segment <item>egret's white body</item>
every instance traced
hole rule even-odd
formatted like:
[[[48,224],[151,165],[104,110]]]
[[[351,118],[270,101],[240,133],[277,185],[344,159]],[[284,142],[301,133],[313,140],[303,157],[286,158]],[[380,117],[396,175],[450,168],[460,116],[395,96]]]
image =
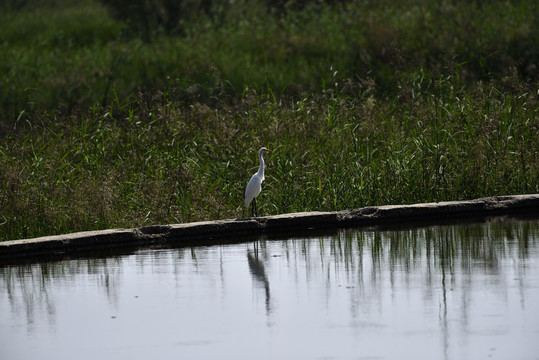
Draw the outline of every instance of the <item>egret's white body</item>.
[[[258,155],[259,161],[260,163],[258,171],[253,175],[247,185],[245,192],[245,207],[248,207],[251,202],[253,202],[252,211],[252,215],[257,215],[256,202],[256,197],[260,194],[261,190],[261,185],[265,178],[264,175],[264,164],[263,154],[269,151],[267,148],[263,147],[259,150]]]

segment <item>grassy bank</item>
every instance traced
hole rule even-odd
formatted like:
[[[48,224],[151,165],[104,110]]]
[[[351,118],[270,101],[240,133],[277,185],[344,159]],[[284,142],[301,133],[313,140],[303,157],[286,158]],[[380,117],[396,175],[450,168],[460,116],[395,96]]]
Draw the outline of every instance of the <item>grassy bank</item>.
[[[335,86],[335,82],[352,82],[351,95],[372,90],[377,97],[392,97],[401,93],[420,69],[433,78],[458,75],[465,84],[516,76],[517,81],[538,81],[539,5],[535,1],[471,3],[464,1],[450,1],[440,4],[426,0],[383,2],[344,1],[340,6],[306,6],[300,10],[274,15],[260,0],[226,7],[213,17],[204,13],[194,19],[182,19],[182,35],[169,35],[156,27],[139,36],[141,29],[133,29],[128,19],[114,19],[106,3],[116,3],[122,0],[50,0],[43,2],[28,0],[25,8],[0,12],[1,27],[0,93],[1,123],[5,126],[15,121],[33,120],[34,112],[60,110],[65,113],[99,104],[109,106],[116,94],[123,99],[139,90],[158,89],[173,93],[174,100],[190,104],[196,101],[218,104],[228,97],[237,98],[248,88],[261,93],[270,88],[275,94],[299,97]],[[141,0],[134,0],[126,3],[145,3]],[[158,3],[172,0],[154,0]]]
[[[0,240],[112,227],[127,227],[243,216],[243,189],[257,165],[256,152],[261,145],[274,150],[267,158],[267,174],[259,204],[264,215],[309,210],[337,210],[372,205],[466,199],[491,195],[539,192],[539,99],[537,88],[537,2],[524,1],[513,4],[493,2],[482,6],[455,1],[436,7],[426,1],[326,6],[313,6],[277,15],[267,11],[266,6],[237,8],[218,21],[209,14],[183,28],[181,34],[158,32],[144,36],[126,34],[127,24],[111,16],[107,7],[91,1],[77,1],[59,11],[52,0],[45,8],[9,10],[3,14],[2,73],[0,160]]]

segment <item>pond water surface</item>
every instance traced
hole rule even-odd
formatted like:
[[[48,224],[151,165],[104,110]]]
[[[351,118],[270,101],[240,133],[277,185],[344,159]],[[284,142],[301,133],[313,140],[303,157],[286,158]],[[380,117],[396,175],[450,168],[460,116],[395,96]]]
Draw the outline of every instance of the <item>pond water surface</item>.
[[[479,222],[419,227],[341,230],[312,237],[261,239],[253,242],[206,247],[143,249],[106,257],[82,257],[34,263],[0,266],[0,359],[350,359],[539,359],[539,219],[490,218]]]

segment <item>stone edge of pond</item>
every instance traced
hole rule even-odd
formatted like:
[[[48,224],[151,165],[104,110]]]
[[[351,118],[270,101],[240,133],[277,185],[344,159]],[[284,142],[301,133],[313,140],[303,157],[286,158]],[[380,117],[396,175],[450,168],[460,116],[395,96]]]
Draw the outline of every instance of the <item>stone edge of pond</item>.
[[[363,226],[420,221],[436,220],[516,213],[539,213],[539,194],[488,197],[465,201],[457,201],[404,205],[388,205],[333,212],[303,212],[253,218],[221,220],[169,225],[158,225],[132,229],[114,229],[73,233],[69,234],[0,242],[0,259],[20,258],[44,254],[55,254],[125,246],[141,246],[164,243],[194,245],[204,240],[205,244],[214,242],[219,243],[218,239],[275,232],[298,231],[323,228],[353,226]]]

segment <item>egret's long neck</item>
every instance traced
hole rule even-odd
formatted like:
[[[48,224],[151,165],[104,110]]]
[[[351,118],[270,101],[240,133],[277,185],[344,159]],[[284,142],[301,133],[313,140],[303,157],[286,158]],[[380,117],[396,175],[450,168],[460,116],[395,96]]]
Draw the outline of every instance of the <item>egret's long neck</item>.
[[[263,153],[261,152],[259,152],[259,156],[258,154],[260,164],[259,167],[258,174],[263,177],[264,177],[264,164]]]

